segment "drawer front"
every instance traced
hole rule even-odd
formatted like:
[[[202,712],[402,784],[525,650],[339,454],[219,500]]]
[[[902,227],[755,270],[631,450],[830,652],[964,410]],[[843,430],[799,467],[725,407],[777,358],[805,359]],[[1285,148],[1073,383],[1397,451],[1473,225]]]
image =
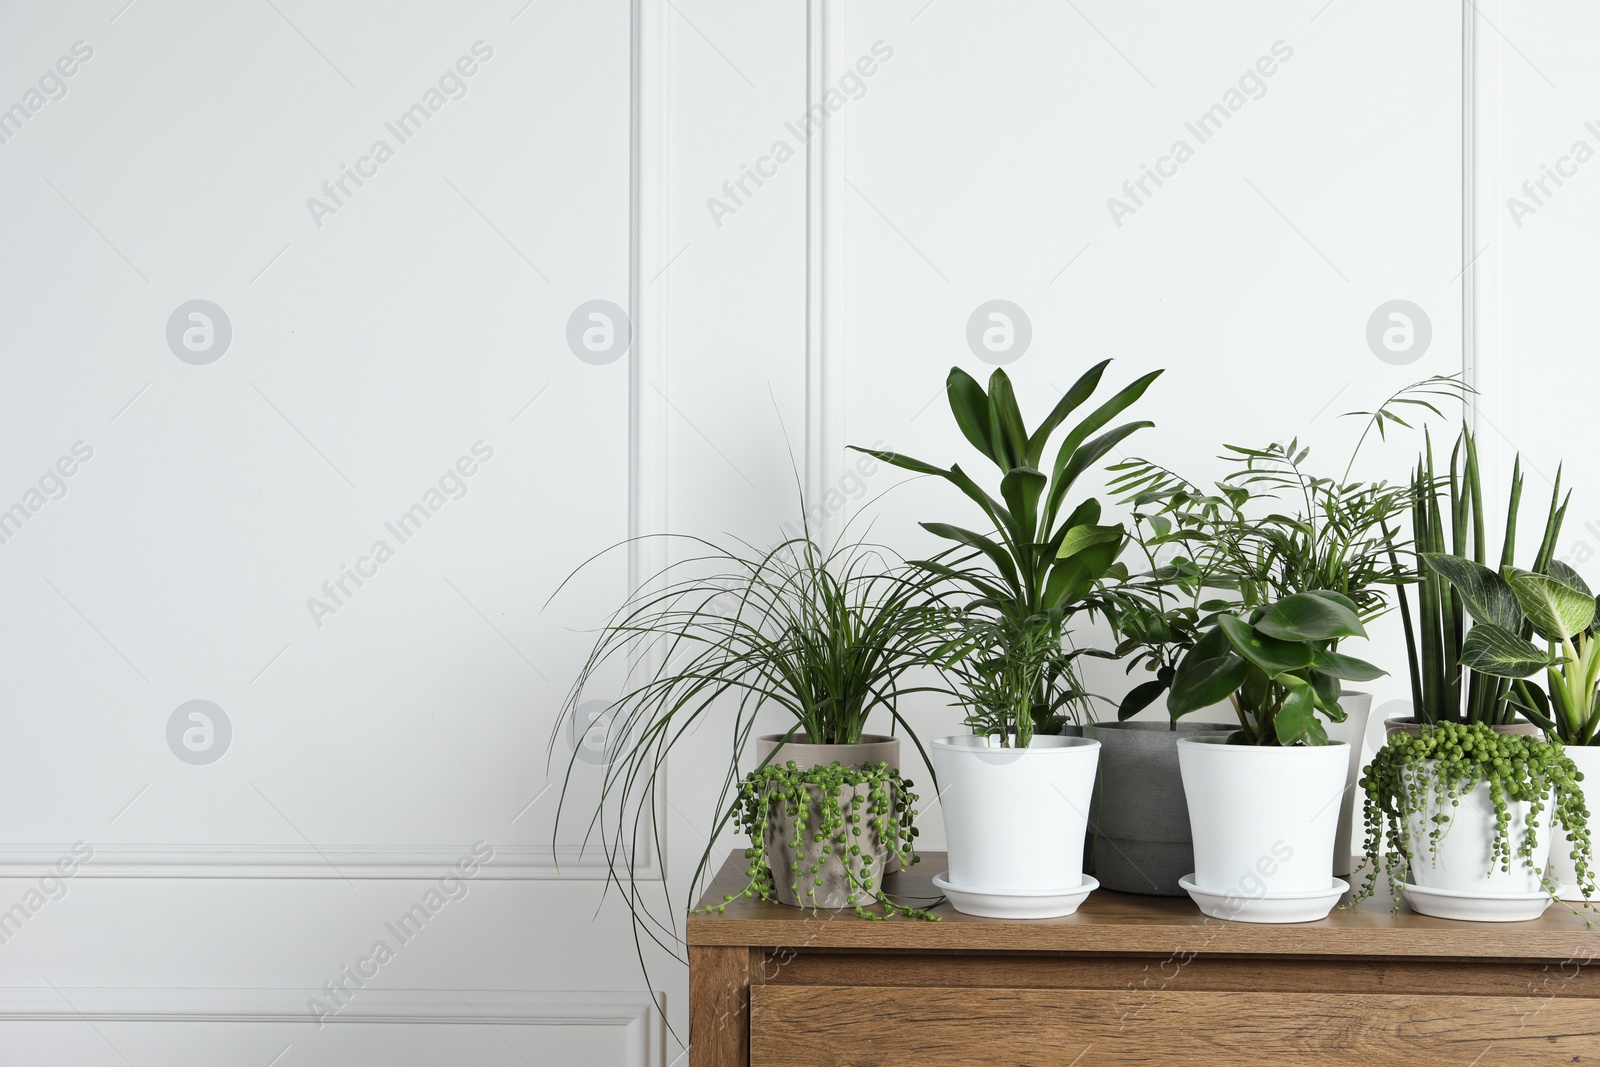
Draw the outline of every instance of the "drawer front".
[[[1600,1010],[1588,998],[1386,994],[1065,990],[880,986],[760,985],[751,988],[751,1067],[1174,1067],[1299,1067],[1348,1064],[1354,1067],[1415,1067],[1423,1063],[1509,1067],[1600,1066]]]

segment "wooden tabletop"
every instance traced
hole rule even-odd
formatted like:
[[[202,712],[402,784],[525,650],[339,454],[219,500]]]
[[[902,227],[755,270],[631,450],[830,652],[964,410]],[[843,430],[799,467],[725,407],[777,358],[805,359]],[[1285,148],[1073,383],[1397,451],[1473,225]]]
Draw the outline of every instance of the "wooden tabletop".
[[[1257,924],[1219,920],[1203,915],[1188,898],[1147,897],[1096,889],[1073,916],[1044,920],[995,920],[961,915],[942,899],[930,880],[947,869],[944,852],[926,852],[910,871],[886,879],[886,891],[897,901],[932,910],[937,922],[898,917],[888,921],[864,920],[850,910],[817,912],[738,898],[720,915],[691,915],[686,926],[690,946],[779,946],[792,948],[1004,951],[1088,954],[1200,953],[1226,955],[1398,957],[1444,959],[1593,960],[1600,952],[1600,924],[1593,926],[1563,903],[1556,902],[1537,920],[1509,923],[1475,923],[1420,916],[1404,905],[1395,913],[1383,883],[1374,898],[1353,908],[1342,905],[1323,921],[1298,924]],[[727,861],[701,900],[701,907],[721,903],[727,893],[737,894],[746,886],[743,857],[737,851]]]

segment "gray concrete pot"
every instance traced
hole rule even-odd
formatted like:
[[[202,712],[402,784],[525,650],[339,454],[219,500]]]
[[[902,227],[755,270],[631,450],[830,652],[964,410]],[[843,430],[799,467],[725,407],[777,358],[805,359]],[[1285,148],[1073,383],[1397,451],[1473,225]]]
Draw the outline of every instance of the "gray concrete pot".
[[[774,800],[775,809],[771,815],[765,845],[776,897],[785,905],[831,909],[850,907],[851,884],[838,854],[821,855],[822,842],[806,839],[798,852],[793,848],[795,819]],[[802,733],[784,744],[781,734],[758,737],[756,755],[761,760],[773,753],[771,763],[781,765],[793,760],[802,770],[828,766],[836,761],[847,768],[880,761],[897,770],[899,766],[899,739],[880,735],[864,735],[861,744],[847,745],[811,744]],[[899,870],[899,857],[889,852],[878,832],[864,825],[861,838],[854,840],[861,846],[874,882],[881,884],[882,875]],[[805,821],[808,827],[818,826],[821,818],[820,790],[813,787]],[[847,811],[857,793],[866,801],[870,786],[846,787],[838,800]],[[870,903],[857,892],[858,904]],[[815,864],[819,869],[814,875],[809,869]],[[822,885],[813,884],[818,877]]]
[[[1188,806],[1178,765],[1177,738],[1228,734],[1236,728],[1230,725],[1180,721],[1174,731],[1166,721],[1086,723],[1082,734],[1101,743],[1100,761],[1090,814],[1093,873],[1104,889],[1147,895],[1186,896],[1177,881],[1195,870]]]

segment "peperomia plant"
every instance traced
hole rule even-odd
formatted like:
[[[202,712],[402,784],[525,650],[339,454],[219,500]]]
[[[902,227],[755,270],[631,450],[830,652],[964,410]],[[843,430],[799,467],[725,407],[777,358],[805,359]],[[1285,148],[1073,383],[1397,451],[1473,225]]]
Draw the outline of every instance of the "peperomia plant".
[[[1130,422],[1099,432],[1140,397],[1162,371],[1153,371],[1135,380],[1073,425],[1047,461],[1052,438],[1071,415],[1093,395],[1110,360],[1091,366],[1070,388],[1041,423],[1031,431],[1024,423],[1009,376],[997,368],[986,389],[960,368],[951,368],[946,389],[951,412],[964,437],[1000,472],[998,497],[985,490],[958,463],[946,468],[891,451],[856,448],[892,465],[948,481],[981,510],[991,529],[984,531],[946,523],[923,522],[924,529],[955,544],[957,554],[920,562],[931,573],[957,581],[971,593],[971,610],[1002,617],[1014,628],[1044,627],[1059,644],[1070,616],[1089,607],[1098,582],[1117,571],[1117,558],[1127,538],[1121,523],[1101,523],[1101,506],[1092,496],[1068,508],[1068,496],[1076,481],[1129,435],[1152,423]],[[1078,684],[1069,669],[1065,675],[1040,674],[1031,701],[1038,724],[1044,727]]]
[[[1369,898],[1375,890],[1379,869],[1386,869],[1397,911],[1409,866],[1427,862],[1451,827],[1453,811],[1480,785],[1487,783],[1496,818],[1491,853],[1495,866],[1507,873],[1515,862],[1539,876],[1542,887],[1554,896],[1557,886],[1544,870],[1533,871],[1539,823],[1561,827],[1571,844],[1578,882],[1588,898],[1596,894],[1587,808],[1576,768],[1558,743],[1527,736],[1496,733],[1488,723],[1448,723],[1422,725],[1418,734],[1394,733],[1369,765],[1362,779],[1368,865],[1366,880],[1353,897],[1352,904]],[[1513,841],[1511,803],[1527,802],[1530,816],[1521,840]],[[1539,818],[1554,799],[1549,819]]]
[[[1328,736],[1318,714],[1338,723],[1346,718],[1339,702],[1342,681],[1367,681],[1385,673],[1369,663],[1333,650],[1339,640],[1367,635],[1353,603],[1342,594],[1324,589],[1294,594],[1272,604],[1257,607],[1244,614],[1218,613],[1176,668],[1168,701],[1169,712],[1175,718],[1229,699],[1241,724],[1229,743],[1264,745],[1327,744]]]
[[[1595,635],[1600,607],[1583,579],[1561,561],[1550,559],[1543,574],[1508,568],[1501,574],[1473,561],[1450,555],[1426,554],[1426,564],[1450,583],[1476,622],[1461,643],[1460,664],[1489,679],[1510,681],[1506,701],[1554,738],[1567,744],[1590,745],[1600,740],[1600,643]],[[1546,675],[1544,688],[1526,680],[1542,672]],[[1531,637],[1544,641],[1542,649]]]

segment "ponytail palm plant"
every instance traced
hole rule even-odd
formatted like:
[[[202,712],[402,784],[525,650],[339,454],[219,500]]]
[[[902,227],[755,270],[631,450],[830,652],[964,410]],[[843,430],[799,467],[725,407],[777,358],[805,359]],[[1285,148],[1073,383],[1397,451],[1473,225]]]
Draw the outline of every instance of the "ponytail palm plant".
[[[999,473],[998,495],[985,489],[957,463],[944,467],[891,451],[855,448],[894,466],[947,481],[978,508],[987,523],[978,529],[944,522],[922,522],[923,529],[955,545],[951,552],[917,563],[927,573],[950,580],[968,594],[967,611],[976,613],[978,630],[989,629],[975,644],[992,649],[1063,643],[1066,623],[1076,612],[1094,608],[1097,584],[1109,575],[1126,575],[1116,561],[1128,538],[1122,523],[1103,523],[1100,503],[1091,496],[1068,506],[1075,482],[1132,433],[1153,423],[1138,420],[1103,429],[1142,396],[1161,370],[1141,376],[1078,420],[1053,447],[1052,438],[1095,393],[1110,360],[1095,364],[1072,385],[1035,429],[1027,429],[1010,379],[1001,368],[992,373],[987,389],[959,367],[949,371],[946,391],[952,415],[963,436]],[[1031,714],[1005,717],[1015,728],[1000,732],[1003,744],[1026,746],[1035,727],[1049,728],[1063,709],[1081,701],[1081,692],[1069,660],[1047,657],[1040,668],[1025,667]],[[994,655],[972,663],[988,662],[1003,674]]]
[[[727,763],[708,841],[689,885],[691,893],[706,871],[714,842],[737,810],[742,756],[760,720],[781,719],[783,739],[838,745],[858,743],[874,715],[920,744],[901,716],[898,700],[928,687],[911,684],[911,672],[941,658],[948,625],[940,609],[942,576],[907,565],[878,545],[850,541],[825,550],[805,534],[768,549],[674,535],[689,554],[650,581],[604,624],[561,709],[563,721],[576,721],[588,692],[623,672],[629,680],[609,703],[608,754],[584,840],[599,834],[611,882],[622,892],[634,915],[636,942],[643,933],[669,952],[676,952],[676,916],[687,910],[667,898],[668,917],[655,915],[634,878],[635,841],[649,837],[659,845],[657,795],[670,753],[701,727],[715,722],[725,738]],[[558,803],[557,828],[569,809],[569,792],[581,765],[577,751],[569,758]],[[558,731],[549,744],[548,757],[553,760]]]

